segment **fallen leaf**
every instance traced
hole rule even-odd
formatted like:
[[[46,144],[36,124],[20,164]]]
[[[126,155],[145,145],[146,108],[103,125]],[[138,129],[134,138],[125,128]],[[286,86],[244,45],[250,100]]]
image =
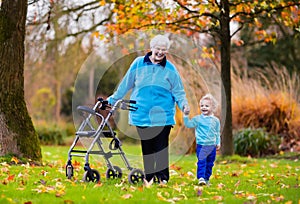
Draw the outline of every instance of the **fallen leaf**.
[[[97,188],[102,186],[103,184],[100,182],[99,182],[95,184],[93,188]]]
[[[134,190],[135,192],[137,188],[133,186],[131,186],[130,185],[129,190],[133,192]]]
[[[172,186],[174,190],[178,191],[180,193],[181,192],[181,188],[182,187],[178,186],[177,182],[176,184]]]
[[[119,183],[115,184],[115,187],[122,187],[123,185],[122,181],[121,183]]]
[[[226,186],[222,183],[219,183],[217,186],[218,189],[221,189]]]
[[[271,162],[270,167],[274,168],[277,168],[279,166],[275,163],[272,163]]]
[[[64,200],[64,204],[73,204],[74,202],[75,201],[69,200]]]
[[[7,179],[9,181],[13,181],[15,176],[16,175],[9,175]]]
[[[188,176],[193,177],[194,177],[194,174],[192,172],[188,171],[187,174]]]
[[[173,163],[170,167],[170,169],[175,170],[181,170],[182,168],[183,167],[177,166],[174,164]]]
[[[179,174],[175,171],[175,170],[171,169],[170,172],[170,176],[175,176]]]
[[[20,163],[19,162],[19,161],[16,157],[12,157],[11,161],[15,163],[16,164]]]
[[[45,176],[49,173],[47,171],[43,170],[41,171],[41,175]]]
[[[82,165],[81,164],[80,162],[75,160],[73,164],[72,164],[74,168],[78,168]]]
[[[5,167],[3,168],[1,168],[1,172],[5,173],[9,173],[9,168]]]
[[[240,183],[240,180],[238,180],[235,184],[235,185],[233,186],[238,187]]]
[[[168,199],[164,201],[174,204],[177,203],[172,199]]]
[[[248,195],[247,198],[247,200],[256,200],[256,196],[254,195]]]
[[[169,197],[170,197],[170,196],[169,192],[164,192],[164,196]]]
[[[213,199],[217,201],[222,201],[223,200],[223,196],[213,196]]]
[[[161,200],[165,201],[166,199],[167,198],[163,197],[161,192],[157,192],[157,196],[159,200]]]
[[[128,199],[133,197],[132,194],[125,194],[121,197],[124,199]]]
[[[203,187],[197,186],[196,187],[195,185],[194,190],[196,190],[196,193],[198,197],[201,196],[202,196]]]
[[[239,176],[237,172],[233,172],[231,175],[231,177],[238,177]]]
[[[40,179],[40,183],[43,185],[46,185],[46,181],[42,179]]]
[[[144,185],[146,188],[150,188],[153,183],[153,179],[152,179],[148,182],[145,178],[144,181]]]
[[[57,191],[55,195],[57,197],[63,197],[61,196],[65,195],[65,191],[63,190],[59,190],[61,191]]]

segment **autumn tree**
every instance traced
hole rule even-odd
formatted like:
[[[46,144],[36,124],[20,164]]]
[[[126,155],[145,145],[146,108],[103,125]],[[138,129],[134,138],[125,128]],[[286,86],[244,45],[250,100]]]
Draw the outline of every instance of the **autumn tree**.
[[[266,42],[274,42],[277,37],[274,33],[271,27],[263,27],[260,20],[266,18],[275,20],[284,24],[292,29],[296,29],[299,22],[299,1],[291,1],[281,0],[277,1],[265,0],[256,0],[252,1],[244,0],[225,0],[189,1],[185,0],[155,1],[151,0],[147,1],[115,1],[112,5],[110,1],[101,0],[101,4],[111,4],[115,13],[114,18],[112,23],[106,26],[112,35],[118,35],[136,29],[149,29],[154,28],[166,31],[185,33],[189,35],[197,33],[206,33],[210,35],[215,39],[217,48],[220,52],[221,66],[221,77],[224,88],[224,92],[222,92],[222,119],[224,122],[224,128],[222,134],[222,147],[221,151],[223,155],[229,155],[233,154],[232,116],[231,100],[231,49],[232,37],[245,27],[250,26],[256,27],[256,33],[259,38]],[[233,31],[230,23],[234,23],[239,26]]]
[[[46,87],[54,96],[54,102],[53,107],[48,107],[48,115],[52,116],[47,122],[58,122],[61,120],[62,100],[62,96],[67,89],[71,90],[76,75],[83,62],[94,50],[93,44],[95,44],[94,40],[100,40],[93,36],[93,32],[96,28],[100,29],[102,24],[110,19],[111,11],[105,7],[99,6],[99,1],[82,2],[78,2],[70,5],[68,0],[52,1],[37,1],[32,4],[30,11],[27,16],[27,20],[26,51],[26,56],[25,73],[28,78],[25,88],[29,86],[33,92],[26,95],[29,99],[37,98],[36,96],[39,89],[42,90]],[[42,112],[28,99],[29,112],[33,114],[33,120],[36,113]],[[37,79],[41,83],[34,83]]]
[[[1,7],[0,8],[0,155],[12,154],[36,160],[41,160],[41,151],[39,141],[26,107],[24,96],[24,50],[25,28],[27,9],[27,1],[21,0],[2,0],[0,3]]]

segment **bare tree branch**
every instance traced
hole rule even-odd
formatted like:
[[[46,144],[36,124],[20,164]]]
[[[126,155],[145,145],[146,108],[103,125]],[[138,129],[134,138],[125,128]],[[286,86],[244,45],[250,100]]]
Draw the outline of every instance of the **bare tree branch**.
[[[28,5],[31,5],[38,2],[40,0],[28,0]]]

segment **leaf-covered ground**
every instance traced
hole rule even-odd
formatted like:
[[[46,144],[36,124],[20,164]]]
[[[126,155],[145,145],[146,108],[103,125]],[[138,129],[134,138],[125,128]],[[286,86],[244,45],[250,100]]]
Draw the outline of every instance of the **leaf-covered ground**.
[[[130,185],[127,179],[128,171],[120,161],[115,161],[122,169],[124,176],[120,179],[109,180],[105,178],[106,165],[102,159],[94,156],[91,161],[92,167],[98,170],[101,175],[101,179],[99,183],[88,183],[82,182],[84,160],[80,158],[74,159],[73,164],[75,168],[75,174],[72,180],[67,179],[65,173],[65,166],[67,159],[68,147],[43,147],[43,155],[44,161],[42,166],[26,164],[20,164],[17,158],[12,158],[11,162],[1,162],[0,167],[0,203],[78,203],[142,203],[186,203],[194,203],[198,202],[215,203],[300,203],[300,191],[299,186],[300,172],[300,163],[297,158],[289,159],[263,159],[243,158],[235,156],[224,158],[218,157],[214,168],[210,186],[199,187],[195,179],[196,167],[196,159],[194,155],[183,156],[172,160],[170,169],[171,177],[170,182],[166,185],[157,184],[149,185]],[[129,161],[140,168],[141,162],[130,154],[128,155]],[[132,152],[136,151],[137,146],[131,146],[127,151]]]

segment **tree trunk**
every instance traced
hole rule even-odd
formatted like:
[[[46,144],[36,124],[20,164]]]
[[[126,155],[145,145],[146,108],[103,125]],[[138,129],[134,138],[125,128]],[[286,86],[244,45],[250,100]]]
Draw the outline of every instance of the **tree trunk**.
[[[61,80],[60,82],[58,78],[56,78],[55,89],[56,93],[55,94],[56,99],[55,114],[55,119],[57,123],[59,123],[61,119],[61,102],[62,98],[61,93]]]
[[[0,93],[0,155],[12,154],[21,157],[25,157],[37,161],[41,160],[41,151],[39,141],[26,107],[24,96],[24,50],[25,26],[27,11],[27,1],[21,0],[2,0],[0,12]]]
[[[220,34],[221,44],[221,78],[223,83],[222,98],[222,121],[224,121],[224,127],[222,132],[222,136],[221,155],[233,155],[233,145],[232,124],[232,120],[231,87],[231,67],[230,44],[231,39],[230,34],[230,29],[229,4],[228,0],[222,0],[221,2],[222,6],[222,10],[220,22],[221,30]]]

